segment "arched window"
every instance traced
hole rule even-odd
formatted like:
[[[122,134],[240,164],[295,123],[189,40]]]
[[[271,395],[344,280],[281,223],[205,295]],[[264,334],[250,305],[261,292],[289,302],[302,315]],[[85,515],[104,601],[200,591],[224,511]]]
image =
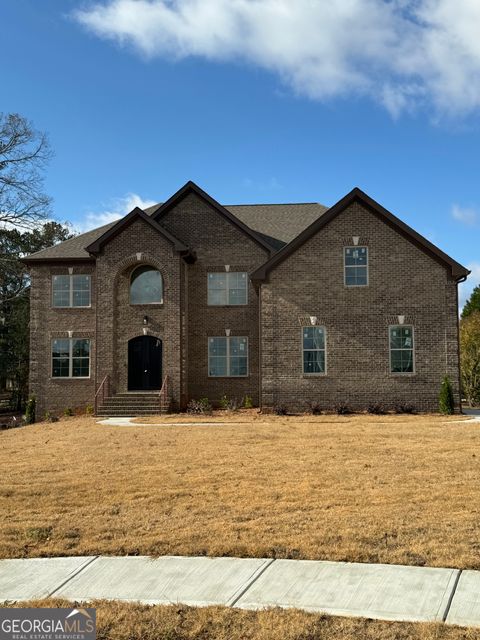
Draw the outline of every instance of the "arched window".
[[[144,265],[134,270],[131,276],[130,293],[130,304],[150,304],[163,302],[163,293],[162,278],[160,272],[152,267]]]

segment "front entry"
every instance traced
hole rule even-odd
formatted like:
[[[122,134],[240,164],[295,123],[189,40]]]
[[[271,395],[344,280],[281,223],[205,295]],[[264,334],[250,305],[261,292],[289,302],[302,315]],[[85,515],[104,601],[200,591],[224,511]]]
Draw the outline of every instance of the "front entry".
[[[140,391],[158,390],[161,388],[162,366],[162,340],[151,336],[139,336],[128,341],[128,391]]]

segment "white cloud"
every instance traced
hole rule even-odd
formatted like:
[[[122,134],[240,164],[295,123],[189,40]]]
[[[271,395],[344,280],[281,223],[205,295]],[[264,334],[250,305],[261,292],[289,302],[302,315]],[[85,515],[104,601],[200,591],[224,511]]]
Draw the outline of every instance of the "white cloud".
[[[452,205],[452,217],[456,220],[466,225],[471,226],[475,226],[477,223],[479,217],[476,209],[469,207],[462,207],[456,204]]]
[[[473,262],[467,265],[467,267],[471,272],[466,282],[460,284],[459,289],[459,306],[461,310],[466,302],[467,301],[475,287],[480,284],[480,263],[476,262]]]
[[[133,193],[127,193],[124,197],[112,199],[101,211],[90,211],[86,213],[82,221],[74,225],[76,232],[84,232],[94,228],[99,227],[114,221],[124,216],[136,207],[144,209],[157,203],[153,200],[143,199],[137,194]]]
[[[394,117],[422,106],[437,116],[464,114],[480,108],[480,2],[474,0],[211,0],[95,0],[87,8],[74,12],[75,19],[98,36],[133,46],[145,57],[159,56],[180,59],[192,56],[218,61],[246,61],[275,73],[296,92],[314,99],[325,100],[336,96],[365,95],[382,104]]]

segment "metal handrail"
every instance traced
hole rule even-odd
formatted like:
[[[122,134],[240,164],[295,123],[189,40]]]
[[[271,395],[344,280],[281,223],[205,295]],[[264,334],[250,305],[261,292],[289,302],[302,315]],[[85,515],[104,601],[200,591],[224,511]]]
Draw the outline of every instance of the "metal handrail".
[[[102,404],[104,403],[105,399],[105,388],[109,386],[109,375],[107,374],[102,381],[96,393],[95,392],[94,403],[94,411],[95,415],[97,414],[98,406],[98,396],[101,390],[102,392]],[[108,389],[107,392],[108,394]]]
[[[160,401],[164,401],[166,405],[166,403],[168,391],[168,377],[166,374],[163,380],[162,386],[159,393]]]

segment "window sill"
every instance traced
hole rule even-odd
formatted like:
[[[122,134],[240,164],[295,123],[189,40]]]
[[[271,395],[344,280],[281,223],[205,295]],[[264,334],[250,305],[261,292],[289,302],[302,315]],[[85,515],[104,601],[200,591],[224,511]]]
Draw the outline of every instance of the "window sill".
[[[248,373],[247,375],[229,376],[211,376],[210,374],[208,377],[207,375],[208,379],[214,380],[219,379],[229,379],[227,380],[234,379],[247,379],[251,376]]]
[[[327,377],[327,373],[303,373],[302,376],[302,378],[307,378],[305,379],[314,378],[325,378]]]
[[[210,308],[231,308],[248,307],[249,305],[248,303],[236,304],[218,305],[212,304],[208,304],[207,302],[207,307]]]
[[[51,305],[50,309],[55,310],[75,310],[88,309],[92,309],[92,305],[84,306],[55,306]]]
[[[164,306],[164,302],[162,301],[163,302],[147,303],[129,303],[130,308],[140,308],[144,307],[151,308],[160,308]]]
[[[63,376],[54,377],[56,376],[50,376],[50,380],[55,381],[75,381],[79,380],[83,381],[92,379],[91,376],[86,377],[82,377],[76,376],[77,377]]]
[[[389,372],[389,377],[398,378],[407,378],[416,376],[418,374],[415,372]]]

